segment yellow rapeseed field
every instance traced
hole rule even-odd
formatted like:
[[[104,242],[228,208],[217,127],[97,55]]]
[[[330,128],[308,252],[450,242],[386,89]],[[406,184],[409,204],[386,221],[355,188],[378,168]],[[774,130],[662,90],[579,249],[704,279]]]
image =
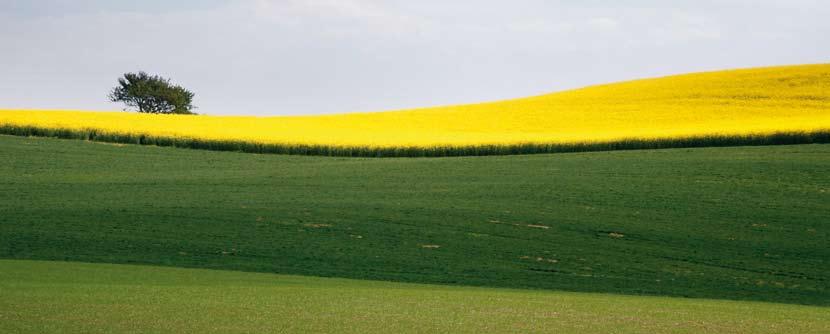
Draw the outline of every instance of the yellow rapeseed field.
[[[112,134],[128,134],[215,141],[226,140],[265,144],[384,148],[395,147],[413,147],[417,148],[498,145],[604,142],[635,138],[649,140],[706,136],[759,135],[781,132],[809,132],[830,130],[830,64],[823,64],[735,70],[689,74],[595,86],[534,97],[496,102],[383,112],[309,116],[258,117],[248,116],[197,116],[153,115],[122,112],[0,110],[0,125],[81,131],[92,129]]]

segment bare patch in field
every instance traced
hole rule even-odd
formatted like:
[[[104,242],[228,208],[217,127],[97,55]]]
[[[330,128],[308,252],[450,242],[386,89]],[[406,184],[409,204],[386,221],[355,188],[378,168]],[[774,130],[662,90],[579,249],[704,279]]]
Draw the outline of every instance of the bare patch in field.
[[[487,222],[491,223],[496,224],[510,225],[520,227],[526,227],[542,229],[550,229],[550,226],[538,224],[527,224],[513,223],[503,222],[499,220],[492,219]]]
[[[537,262],[545,262],[554,264],[559,262],[559,260],[557,259],[547,258],[541,257],[521,256],[520,259],[527,260],[534,260]]]
[[[104,145],[114,146],[119,147],[124,147],[128,145],[123,143],[118,143],[100,142],[94,142],[96,143]]]
[[[237,255],[238,251],[236,248],[232,248],[228,250],[227,249],[219,251],[218,253],[222,255],[229,255],[233,256]]]

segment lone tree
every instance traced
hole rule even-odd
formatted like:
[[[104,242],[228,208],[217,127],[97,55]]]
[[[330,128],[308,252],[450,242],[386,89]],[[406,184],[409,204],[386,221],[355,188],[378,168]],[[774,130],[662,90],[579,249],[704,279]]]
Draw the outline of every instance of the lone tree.
[[[194,114],[191,110],[193,109],[192,100],[195,94],[180,86],[171,84],[170,80],[157,75],[150,75],[145,72],[140,72],[136,73],[126,73],[123,77],[118,79],[118,85],[109,93],[109,100],[112,102],[123,102],[129,107],[137,108],[139,113],[180,114]]]

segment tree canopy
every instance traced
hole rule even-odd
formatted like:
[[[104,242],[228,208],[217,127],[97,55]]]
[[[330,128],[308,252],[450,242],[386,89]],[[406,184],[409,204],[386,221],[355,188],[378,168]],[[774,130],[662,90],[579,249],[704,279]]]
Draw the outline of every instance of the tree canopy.
[[[136,73],[125,73],[118,81],[118,85],[109,93],[109,100],[113,102],[122,102],[129,108],[136,108],[138,112],[145,113],[174,114],[192,114],[194,93],[178,85],[172,84],[169,79],[156,75],[151,75],[143,71]]]

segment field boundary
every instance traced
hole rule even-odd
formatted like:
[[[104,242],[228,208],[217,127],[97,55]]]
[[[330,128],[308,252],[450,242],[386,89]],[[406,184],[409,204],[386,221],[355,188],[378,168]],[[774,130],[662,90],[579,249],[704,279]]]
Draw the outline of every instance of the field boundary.
[[[498,145],[484,145],[419,147],[415,146],[401,147],[340,146],[277,143],[259,143],[240,140],[224,140],[115,133],[93,128],[79,130],[73,129],[0,124],[0,134],[31,137],[48,137],[66,139],[76,139],[100,142],[147,145],[208,150],[268,154],[326,156],[349,157],[439,157],[511,155],[586,152],[626,150],[713,147],[784,145],[830,143],[830,129],[810,131],[784,131],[769,133],[739,134],[717,134],[670,138],[625,138],[616,140],[562,143],[522,143]]]

